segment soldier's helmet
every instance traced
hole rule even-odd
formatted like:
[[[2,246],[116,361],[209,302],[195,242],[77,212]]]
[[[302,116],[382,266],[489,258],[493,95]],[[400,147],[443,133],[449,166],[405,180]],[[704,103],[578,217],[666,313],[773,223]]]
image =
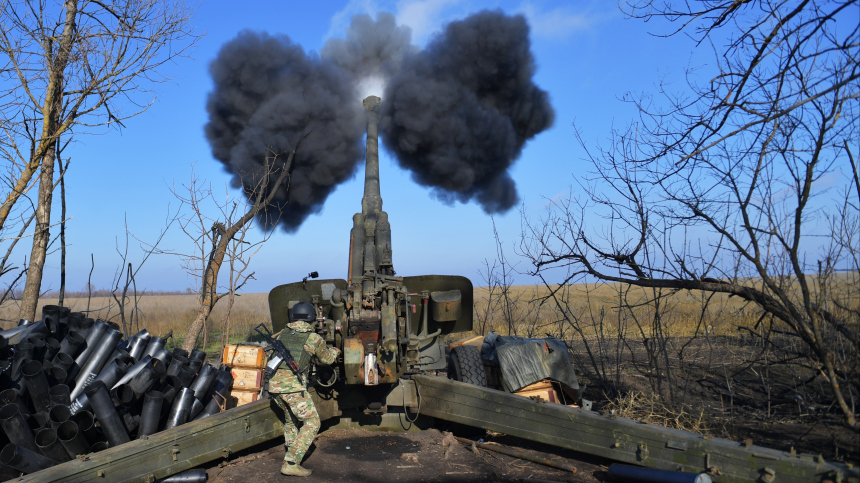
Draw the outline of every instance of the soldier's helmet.
[[[298,302],[290,310],[289,317],[291,322],[302,321],[309,322],[315,320],[315,310],[312,304],[305,302]]]

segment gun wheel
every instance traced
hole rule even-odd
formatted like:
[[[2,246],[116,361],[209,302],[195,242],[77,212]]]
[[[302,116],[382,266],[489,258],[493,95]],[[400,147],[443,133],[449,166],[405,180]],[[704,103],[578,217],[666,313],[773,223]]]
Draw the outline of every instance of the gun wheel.
[[[448,370],[448,376],[450,379],[475,385],[482,387],[487,387],[487,381],[483,361],[479,351],[476,347],[467,345],[461,345],[452,349],[449,357]]]

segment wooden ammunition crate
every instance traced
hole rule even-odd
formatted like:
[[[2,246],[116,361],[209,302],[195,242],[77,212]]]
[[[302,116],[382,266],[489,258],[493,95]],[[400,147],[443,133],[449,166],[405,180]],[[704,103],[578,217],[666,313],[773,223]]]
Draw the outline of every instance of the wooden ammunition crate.
[[[233,377],[233,386],[234,390],[245,391],[255,391],[259,392],[264,381],[264,370],[258,369],[232,368],[231,373]]]
[[[480,352],[483,344],[484,336],[474,336],[472,337],[468,337],[457,341],[450,344],[449,347],[451,349],[461,345],[470,345],[476,347]]]
[[[224,347],[223,358],[223,363],[230,367],[260,368],[264,368],[266,363],[266,355],[262,347],[232,344],[230,344]]]
[[[230,409],[256,401],[259,397],[259,391],[248,391],[232,389],[230,395],[227,399],[227,408]]]
[[[571,407],[580,407],[575,404],[570,404],[573,400],[564,393],[560,383],[546,379],[525,387],[515,392],[515,394],[534,399],[536,398],[547,402],[565,404]]]

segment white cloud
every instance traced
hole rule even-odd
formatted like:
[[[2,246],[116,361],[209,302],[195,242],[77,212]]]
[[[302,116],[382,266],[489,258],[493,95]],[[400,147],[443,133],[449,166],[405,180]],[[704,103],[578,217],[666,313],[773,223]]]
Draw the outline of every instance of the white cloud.
[[[400,0],[397,5],[397,23],[409,26],[412,30],[413,44],[422,45],[427,41],[432,34],[440,30],[444,24],[455,18],[460,17],[465,13],[463,8],[453,8],[457,7],[465,7],[468,2],[460,0]]]
[[[529,0],[520,5],[516,12],[523,14],[527,18],[533,36],[552,39],[560,39],[565,38],[577,32],[589,29],[596,23],[596,19],[585,12],[577,12],[569,7],[558,7],[551,10],[542,10]]]

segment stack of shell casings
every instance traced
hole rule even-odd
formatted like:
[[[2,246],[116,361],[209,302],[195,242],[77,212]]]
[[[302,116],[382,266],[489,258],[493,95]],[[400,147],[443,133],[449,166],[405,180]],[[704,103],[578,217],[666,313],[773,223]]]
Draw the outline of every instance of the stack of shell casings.
[[[194,350],[190,353],[178,348],[169,351],[165,343],[170,339],[154,336],[145,329],[126,338],[115,323],[86,317],[84,313],[71,313],[68,308],[48,305],[42,308],[42,320],[31,322],[22,320],[17,327],[0,331],[0,446],[0,482],[41,470],[84,454],[95,452],[220,412],[225,408],[225,396],[231,391],[233,379],[229,370],[206,362],[206,352]]]

